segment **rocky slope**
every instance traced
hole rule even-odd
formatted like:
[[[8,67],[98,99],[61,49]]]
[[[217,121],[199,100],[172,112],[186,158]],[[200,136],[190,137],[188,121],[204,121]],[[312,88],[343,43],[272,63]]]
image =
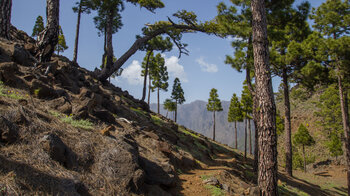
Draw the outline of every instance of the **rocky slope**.
[[[94,78],[92,73],[71,62],[63,56],[54,56],[51,62],[38,64],[33,56],[36,50],[34,41],[24,33],[12,28],[12,41],[0,39],[0,195],[168,195],[182,185],[179,175],[190,170],[225,163],[215,160],[221,153],[242,162],[242,157],[230,149],[184,127],[178,125],[166,118],[151,112],[145,103],[135,99],[126,91],[107,83],[102,83]],[[235,165],[235,172],[225,174],[216,185],[222,189],[225,183],[225,194],[254,194],[248,190],[254,185],[254,178],[251,174],[251,168],[246,167],[243,162]],[[239,175],[240,182],[246,181],[245,189],[235,189],[232,179],[236,179],[235,175]]]

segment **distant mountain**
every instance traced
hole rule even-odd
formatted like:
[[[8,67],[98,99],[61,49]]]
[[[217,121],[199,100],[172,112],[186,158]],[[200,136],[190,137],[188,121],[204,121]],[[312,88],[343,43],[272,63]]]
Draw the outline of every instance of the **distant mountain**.
[[[212,138],[213,133],[213,113],[206,110],[206,106],[207,102],[198,100],[188,104],[178,105],[178,115],[177,120],[179,124],[186,126],[186,127],[204,135],[208,137]],[[230,102],[228,101],[222,101],[223,112],[216,112],[216,140],[220,142],[228,145],[233,146],[234,142],[234,123],[228,123],[227,118]],[[238,135],[238,141],[239,149],[244,149],[244,123],[237,123]],[[163,105],[160,105],[160,113],[165,116],[167,115],[167,111],[163,109]],[[157,112],[157,104],[151,104],[150,107],[152,111]],[[253,129],[252,138],[252,144],[254,137],[254,128],[253,123],[251,120]],[[168,113],[169,118],[173,119],[173,115]]]

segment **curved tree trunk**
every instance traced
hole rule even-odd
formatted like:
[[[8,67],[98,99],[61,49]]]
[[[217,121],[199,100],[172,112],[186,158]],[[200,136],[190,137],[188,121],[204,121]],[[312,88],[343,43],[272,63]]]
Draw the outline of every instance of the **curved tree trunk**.
[[[51,60],[51,57],[58,42],[59,28],[59,0],[47,0],[46,14],[47,16],[47,24],[44,30],[39,34],[38,39],[37,45],[39,50],[38,53],[39,61],[42,62],[47,62]]]
[[[343,86],[342,82],[342,78],[340,75],[340,71],[338,66],[337,69],[338,75],[337,73],[338,82],[339,94],[341,107],[342,117],[343,126],[345,139],[345,149],[346,153],[347,169],[347,177],[348,191],[348,195],[350,195],[350,134],[349,117],[348,108],[347,97],[347,93]]]
[[[153,51],[149,51],[148,55],[147,56],[146,64],[145,69],[144,77],[143,92],[141,100],[144,101],[146,96],[146,94],[147,80],[149,65],[149,59],[152,52]]]
[[[239,148],[238,147],[237,140],[237,123],[235,120],[234,124],[235,122],[235,149]]]
[[[292,152],[291,133],[291,121],[289,93],[288,77],[286,68],[284,68],[282,74],[283,83],[284,99],[284,107],[285,117],[284,121],[285,125],[285,151],[286,165],[286,169],[285,167],[286,173],[290,176],[292,176]]]
[[[213,111],[213,139],[215,142],[215,111]]]
[[[277,178],[277,138],[275,122],[276,122],[275,117],[276,111],[272,86],[272,82],[270,70],[268,41],[267,32],[267,25],[265,5],[264,0],[251,0],[252,20],[253,44],[256,87],[255,93],[257,100],[257,108],[260,108],[257,112],[258,116],[257,122],[259,139],[258,141],[259,149],[259,158],[258,162],[259,166],[258,171],[258,185],[260,189],[260,195],[265,196],[273,196],[278,195]]]
[[[11,18],[12,0],[1,0],[0,7],[0,37],[7,38],[5,39],[10,39],[10,34]]]
[[[80,0],[78,12],[78,15],[76,28],[75,43],[74,47],[73,60],[74,63],[77,63],[78,45],[79,36],[80,26],[80,22],[81,18],[82,8],[81,3],[82,5],[82,0]]]
[[[105,68],[108,70],[110,70],[113,64],[113,47],[112,43],[113,25],[113,16],[114,14],[112,9],[108,11],[110,12],[109,13],[107,17],[106,35],[106,51],[107,59]]]

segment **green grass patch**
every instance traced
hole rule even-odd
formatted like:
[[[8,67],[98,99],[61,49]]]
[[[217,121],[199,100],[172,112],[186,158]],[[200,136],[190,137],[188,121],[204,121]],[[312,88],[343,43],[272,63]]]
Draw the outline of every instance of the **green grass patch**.
[[[159,126],[163,126],[164,125],[164,121],[162,119],[155,115],[151,115],[151,119],[153,123]]]
[[[211,175],[202,175],[199,177],[203,180],[209,179],[209,178],[213,176]]]
[[[194,143],[198,148],[204,151],[208,149],[207,147],[202,144],[197,140],[195,140]]]
[[[73,119],[73,115],[72,114],[68,116],[69,115],[64,115],[58,112],[54,111],[49,111],[49,113],[53,116],[57,118],[62,122],[72,125],[73,127],[85,129],[93,129],[93,126],[94,124],[88,120],[81,120],[83,119],[77,120]]]
[[[188,135],[190,135],[195,138],[199,138],[199,134],[196,134],[189,131],[184,128],[185,127],[180,126],[179,125],[178,130]]]
[[[21,99],[26,99],[26,97],[22,95],[18,92],[10,90],[7,90],[4,85],[2,81],[0,81],[0,96],[8,97],[9,98],[18,100]],[[27,97],[30,95],[26,95]]]
[[[225,194],[224,190],[221,189],[221,188],[211,185],[205,185],[205,188],[209,190],[210,190],[210,191],[212,195],[213,196],[224,196]]]
[[[135,108],[131,107],[130,109],[136,113],[140,116],[147,116],[147,112],[144,111],[140,108]]]

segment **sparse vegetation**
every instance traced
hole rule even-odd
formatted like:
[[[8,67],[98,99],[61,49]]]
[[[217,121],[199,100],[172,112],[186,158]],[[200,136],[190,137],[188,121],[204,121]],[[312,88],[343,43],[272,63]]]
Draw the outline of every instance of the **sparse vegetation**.
[[[17,100],[22,99],[26,99],[26,97],[30,96],[28,95],[24,96],[17,91],[9,90],[7,90],[7,89],[4,85],[2,81],[0,81],[0,96],[8,97],[12,99],[17,99]]]
[[[223,196],[225,195],[225,191],[223,190],[219,187],[211,185],[205,185],[205,188],[209,190],[210,190],[211,194],[213,195],[211,196]]]
[[[159,117],[155,115],[151,115],[151,118],[152,122],[159,126],[163,126],[165,124],[163,120]]]
[[[77,120],[73,119],[73,118],[72,114],[68,116],[55,111],[49,111],[49,113],[53,116],[57,118],[61,121],[68,124],[72,125],[73,127],[85,129],[93,129],[94,124],[88,120],[82,120],[84,119]]]

